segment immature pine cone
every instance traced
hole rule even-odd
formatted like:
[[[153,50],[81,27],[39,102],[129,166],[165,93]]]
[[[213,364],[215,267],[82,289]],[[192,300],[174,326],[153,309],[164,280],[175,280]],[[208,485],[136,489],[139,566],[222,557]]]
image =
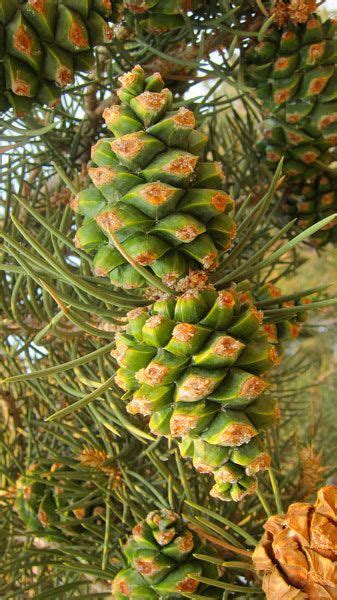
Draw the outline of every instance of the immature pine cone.
[[[253,555],[253,563],[257,572],[263,572],[263,582],[262,586],[268,600],[320,600],[337,599],[337,486],[331,486],[320,488],[315,506],[300,502],[291,504],[286,515],[279,515],[270,517],[264,526],[265,532]]]

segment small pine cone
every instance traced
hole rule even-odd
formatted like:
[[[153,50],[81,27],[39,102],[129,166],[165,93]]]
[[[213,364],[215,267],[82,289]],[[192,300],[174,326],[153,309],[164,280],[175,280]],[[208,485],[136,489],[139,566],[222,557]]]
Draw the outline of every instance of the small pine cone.
[[[265,532],[253,555],[253,563],[256,571],[262,574],[263,578],[262,586],[268,600],[291,599],[321,600],[337,598],[337,486],[325,486],[319,490],[315,506],[308,503],[297,502],[290,505],[286,514],[281,516],[271,516],[264,525]]]

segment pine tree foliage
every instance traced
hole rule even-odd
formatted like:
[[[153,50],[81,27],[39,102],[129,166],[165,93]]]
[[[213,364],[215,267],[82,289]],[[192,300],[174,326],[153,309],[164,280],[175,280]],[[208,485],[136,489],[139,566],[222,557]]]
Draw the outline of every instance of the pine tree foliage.
[[[334,343],[336,298],[333,285],[335,218],[335,32],[328,14],[311,0],[268,1],[92,0],[0,0],[0,132],[2,164],[0,174],[0,529],[0,597],[5,599],[24,598],[217,598],[306,597],[312,600],[337,593],[331,541],[335,535],[336,446],[334,392],[336,377]],[[151,185],[175,196],[160,210],[141,195]],[[173,166],[191,166],[185,178]],[[73,44],[75,31],[87,45]],[[311,540],[305,539],[303,524],[310,526]],[[130,158],[130,140],[140,142]]]

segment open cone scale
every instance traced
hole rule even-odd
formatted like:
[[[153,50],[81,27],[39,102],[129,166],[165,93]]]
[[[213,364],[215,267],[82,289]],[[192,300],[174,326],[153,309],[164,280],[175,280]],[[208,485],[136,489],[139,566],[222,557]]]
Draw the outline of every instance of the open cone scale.
[[[318,493],[315,505],[299,502],[290,505],[286,514],[270,517],[264,526],[265,532],[253,555],[253,563],[256,571],[263,576],[263,587],[267,600],[291,599],[306,600],[321,600],[337,598],[337,486],[332,485],[321,488]]]

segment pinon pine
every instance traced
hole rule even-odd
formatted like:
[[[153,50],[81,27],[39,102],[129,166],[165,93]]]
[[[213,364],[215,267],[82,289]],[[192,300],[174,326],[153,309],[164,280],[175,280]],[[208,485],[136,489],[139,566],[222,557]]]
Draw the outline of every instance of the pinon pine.
[[[123,550],[128,566],[117,574],[113,582],[113,596],[115,600],[123,600],[127,598],[155,600],[161,598],[182,598],[185,593],[192,594],[203,587],[193,576],[204,576],[216,579],[219,575],[218,568],[209,563],[194,559],[193,554],[201,548],[201,544],[196,535],[189,530],[182,517],[171,510],[161,509],[149,513],[144,521],[137,524],[132,531],[132,535],[124,545]]]
[[[253,564],[256,571],[262,575],[263,579],[262,586],[268,600],[291,599],[315,600],[332,599],[337,597],[337,486],[330,485],[322,488],[318,492],[316,504],[297,502],[290,505],[285,515],[279,515],[270,517],[264,526],[265,532],[259,544],[253,554]]]
[[[336,23],[331,19],[324,20],[315,10],[315,2],[277,1],[274,6],[274,23],[259,43],[252,42],[244,52],[243,59],[246,84],[253,88],[257,96],[263,101],[264,111],[271,114],[262,126],[264,140],[258,143],[258,148],[272,169],[285,156],[284,171],[290,183],[285,195],[285,204],[292,207],[292,214],[299,217],[297,223],[302,228],[315,222],[335,212],[337,207],[334,179],[323,171],[330,166],[332,159],[331,151],[337,147],[337,71],[336,67],[337,55]],[[323,243],[333,238],[332,224],[328,231],[320,232],[315,239],[317,243]],[[313,192],[308,203],[306,196],[309,187],[318,192],[318,197]],[[296,189],[293,194],[294,182]]]
[[[279,360],[278,348],[280,340],[298,335],[300,324],[283,318],[277,325],[263,323],[263,312],[257,309],[248,283],[218,291],[207,283],[207,275],[217,267],[220,252],[230,247],[236,229],[233,212],[233,201],[221,188],[223,176],[218,163],[201,161],[198,154],[205,145],[205,137],[195,129],[194,114],[187,109],[171,110],[172,98],[158,74],[145,78],[143,70],[138,67],[121,77],[122,89],[118,92],[123,104],[106,110],[105,119],[115,138],[103,138],[93,147],[92,155],[95,165],[88,168],[95,186],[79,193],[71,204],[85,218],[76,235],[77,245],[94,253],[93,263],[96,275],[109,276],[113,284],[126,288],[142,288],[154,274],[167,292],[149,307],[136,309],[127,315],[129,328],[116,336],[116,349],[113,354],[119,366],[115,382],[125,393],[128,412],[150,418],[149,425],[154,434],[179,439],[182,456],[191,458],[198,471],[213,474],[216,482],[211,494],[224,500],[239,500],[256,489],[256,472],[269,467],[269,457],[264,448],[261,433],[273,423],[278,413],[277,403],[268,392],[269,385],[264,376]],[[279,295],[275,287],[267,285],[259,290],[256,300],[277,302]]]

